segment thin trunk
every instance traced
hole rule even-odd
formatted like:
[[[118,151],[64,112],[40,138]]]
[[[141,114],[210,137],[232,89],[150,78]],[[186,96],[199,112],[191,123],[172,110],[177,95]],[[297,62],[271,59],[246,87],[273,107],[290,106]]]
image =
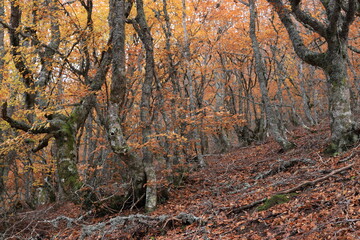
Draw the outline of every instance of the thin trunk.
[[[196,106],[195,104],[194,85],[191,71],[190,60],[191,55],[189,38],[188,35],[186,19],[187,18],[186,11],[186,4],[185,0],[182,0],[182,20],[184,39],[184,46],[183,52],[185,63],[185,79],[187,80],[189,99],[190,117],[193,118],[195,114]],[[195,143],[195,149],[199,166],[204,168],[206,164],[204,160],[203,156],[201,152],[201,141],[197,126],[196,124],[192,124],[192,126],[194,130],[193,134]]]
[[[220,112],[224,107],[225,92],[224,79],[226,79],[226,75],[225,77],[223,72],[220,74],[216,72],[214,74],[216,91],[215,100],[216,100],[215,105],[215,112]],[[224,128],[222,127],[221,122],[222,121],[221,116],[215,115],[215,120],[219,123],[219,127],[213,126],[217,128],[216,135],[214,138],[216,142],[217,147],[218,147],[220,152],[223,153],[227,151],[230,147],[230,145]]]
[[[279,61],[277,57],[277,54],[278,50],[275,46],[271,46],[272,51],[275,64],[276,64],[276,73],[278,76],[277,80],[278,84],[278,88],[279,94],[281,97],[280,105],[282,108],[286,107],[290,108],[289,115],[291,123],[296,126],[300,125],[304,127],[304,128],[308,128],[304,123],[300,115],[297,113],[296,108],[296,103],[290,91],[290,89],[286,81],[287,78],[289,78],[289,75],[281,60]],[[283,102],[282,93],[279,93],[283,91],[282,85],[287,94],[290,101],[290,106],[284,106]],[[285,128],[284,130],[285,125],[282,122],[281,127],[284,135]]]
[[[165,46],[166,52],[167,50],[168,68],[169,80],[171,81],[173,89],[173,95],[170,101],[171,103],[171,115],[168,123],[166,123],[166,119],[164,115],[165,124],[169,127],[170,122],[171,122],[173,130],[175,134],[179,134],[180,132],[178,128],[175,123],[177,118],[176,115],[176,103],[175,98],[180,94],[180,90],[179,83],[177,79],[177,71],[174,63],[173,56],[171,48],[172,43],[171,42],[172,30],[170,20],[170,18],[167,7],[167,0],[163,0],[163,12],[165,20],[165,25],[164,29],[166,45]],[[174,150],[173,156],[169,160],[167,164],[168,169],[172,169],[172,165],[179,165],[179,150],[177,146],[175,146],[173,152]]]
[[[270,99],[268,95],[266,74],[266,70],[260,50],[259,42],[258,42],[256,34],[256,26],[255,28],[256,17],[255,0],[249,0],[250,8],[250,35],[252,42],[252,47],[254,52],[255,60],[255,66],[259,82],[261,92],[262,96],[262,102],[263,102],[267,120],[270,128],[271,132],[275,139],[284,150],[292,149],[295,145],[287,139],[286,136],[281,133],[281,130],[278,125],[278,120],[275,114],[274,108],[271,104]]]
[[[60,43],[60,25],[56,17],[51,18],[50,28],[51,40],[49,44],[51,48],[45,48],[44,51],[39,51],[39,55],[41,64],[41,67],[37,81],[35,83],[36,88],[39,89],[36,93],[36,104],[41,108],[46,108],[48,101],[46,97],[41,95],[43,91],[50,81],[52,74],[52,65],[56,50],[58,50]],[[59,11],[56,4],[57,0],[46,0],[39,4],[42,4],[52,12]],[[38,10],[40,7],[38,2],[34,0],[33,15],[33,23],[35,27],[38,23]]]
[[[156,173],[153,161],[153,154],[147,145],[150,139],[151,133],[151,103],[152,87],[155,77],[155,64],[154,57],[153,40],[146,19],[142,0],[136,0],[137,14],[134,25],[134,27],[138,34],[144,46],[146,53],[145,61],[146,61],[144,81],[142,87],[142,91],[140,107],[140,118],[142,125],[142,142],[144,145],[142,149],[147,182],[146,185],[146,198],[145,207],[146,211],[151,211],[155,210],[157,203],[157,196]]]
[[[307,120],[310,124],[311,126],[315,125],[315,121],[312,116],[310,107],[309,106],[310,99],[309,99],[307,91],[306,93],[305,82],[305,77],[303,71],[303,64],[301,63],[300,62],[299,71],[300,87],[302,99],[303,105],[302,103],[304,113]]]

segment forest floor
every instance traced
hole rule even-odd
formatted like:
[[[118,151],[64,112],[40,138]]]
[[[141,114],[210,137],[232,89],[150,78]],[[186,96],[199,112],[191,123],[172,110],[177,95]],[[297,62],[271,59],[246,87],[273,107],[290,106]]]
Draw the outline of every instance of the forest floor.
[[[280,152],[277,144],[271,141],[240,148],[236,148],[224,154],[207,156],[206,160],[208,165],[205,169],[193,171],[187,176],[182,185],[171,190],[169,199],[150,214],[145,214],[142,209],[128,211],[100,218],[90,218],[79,207],[69,203],[46,206],[31,212],[25,212],[17,215],[18,220],[13,227],[13,239],[22,239],[22,236],[30,235],[39,237],[34,239],[165,239],[310,239],[360,239],[360,145],[336,156],[327,156],[322,153],[329,135],[329,129],[319,126],[311,132],[303,129],[296,129],[289,134],[289,138],[298,146],[287,152]],[[14,230],[19,228],[24,230],[16,232]]]

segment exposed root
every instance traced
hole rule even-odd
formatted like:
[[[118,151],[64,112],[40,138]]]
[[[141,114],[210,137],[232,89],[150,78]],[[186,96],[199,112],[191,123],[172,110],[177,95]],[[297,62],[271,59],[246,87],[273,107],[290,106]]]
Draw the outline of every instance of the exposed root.
[[[98,223],[93,225],[87,225],[82,227],[80,239],[84,239],[89,238],[95,234],[99,234],[104,235],[109,234],[121,227],[124,230],[131,229],[132,234],[136,234],[132,231],[140,226],[143,231],[145,227],[146,228],[158,228],[162,230],[166,227],[171,223],[179,222],[183,225],[189,225],[195,223],[203,223],[202,219],[191,214],[181,213],[174,217],[166,215],[156,216],[154,217],[140,214],[125,216],[119,216],[111,219],[107,221]]]

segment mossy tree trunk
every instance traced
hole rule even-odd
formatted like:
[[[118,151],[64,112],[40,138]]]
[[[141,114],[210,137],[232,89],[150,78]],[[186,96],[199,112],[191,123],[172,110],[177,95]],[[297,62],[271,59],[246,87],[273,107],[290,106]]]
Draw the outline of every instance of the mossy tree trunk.
[[[17,129],[33,134],[45,134],[45,137],[40,141],[39,145],[34,147],[32,151],[35,152],[45,147],[49,144],[50,139],[55,138],[56,151],[54,155],[56,156],[58,163],[58,173],[61,186],[67,199],[74,201],[79,200],[75,192],[80,188],[81,184],[77,170],[77,148],[75,139],[79,130],[84,123],[89,113],[96,103],[96,92],[100,90],[105,80],[109,67],[111,58],[109,46],[102,52],[101,56],[95,64],[91,64],[93,71],[89,74],[90,69],[91,55],[88,48],[83,46],[79,47],[83,56],[82,60],[86,67],[81,67],[75,64],[69,63],[67,57],[60,54],[57,50],[60,44],[60,36],[59,25],[55,18],[51,23],[50,34],[51,32],[51,41],[47,44],[40,41],[31,31],[26,33],[21,31],[27,28],[27,23],[22,22],[22,6],[16,3],[16,1],[10,1],[10,25],[1,24],[8,29],[11,48],[9,52],[12,56],[15,68],[18,70],[25,88],[24,101],[26,109],[33,110],[36,105],[41,108],[51,104],[46,102],[45,97],[40,94],[40,89],[37,93],[35,86],[45,90],[48,82],[55,76],[53,75],[51,60],[57,56],[59,60],[63,60],[64,64],[57,65],[68,65],[70,70],[78,76],[85,80],[90,93],[78,100],[80,102],[73,107],[68,116],[56,113],[50,113],[45,115],[46,119],[45,122],[39,119],[34,120],[35,114],[31,114],[28,123],[14,119],[8,114],[6,101],[2,106],[2,117],[12,128]],[[92,14],[92,0],[82,4],[88,16],[86,21],[87,27],[85,32],[87,37],[91,37],[93,25]],[[37,73],[27,60],[26,51],[22,51],[27,47],[35,48],[33,51],[39,59],[40,64],[39,73]],[[57,1],[52,0],[37,3],[49,8],[53,11],[57,10]],[[37,12],[40,8],[35,7],[33,13],[33,23],[35,27],[37,23]],[[78,45],[84,44],[83,39],[79,39]],[[26,45],[22,42],[30,42]],[[83,34],[80,38],[84,38]]]
[[[56,155],[57,161],[57,168],[59,183],[66,199],[77,202],[79,200],[76,193],[80,188],[82,184],[80,180],[77,168],[77,158],[76,135],[76,131],[72,125],[66,122],[64,122],[60,129],[55,136],[55,146],[57,151]]]
[[[327,150],[330,153],[340,152],[354,143],[358,138],[352,119],[352,114],[350,104],[350,95],[346,65],[347,61],[347,55],[349,32],[350,27],[359,11],[360,2],[356,0],[341,1],[333,0],[319,2],[325,10],[324,19],[319,19],[312,16],[306,9],[302,9],[301,1],[295,0],[289,0],[289,6],[282,0],[267,0],[274,8],[287,31],[296,53],[302,60],[311,65],[319,67],[324,70],[328,77],[328,90],[331,133],[331,140]],[[310,29],[327,42],[327,48],[323,51],[313,51],[306,46],[297,24],[294,19],[308,29]]]
[[[331,133],[331,142],[327,149],[329,153],[340,152],[352,145],[358,140],[358,136],[354,131],[354,124],[352,117],[350,95],[350,90],[348,84],[348,80],[346,64],[346,45],[344,44],[340,47],[345,49],[341,51],[337,51],[329,55],[327,63],[329,65],[325,68],[328,78],[328,86],[329,106]]]
[[[40,141],[39,145],[33,148],[32,151],[36,152],[48,145],[50,139],[55,138],[55,155],[57,159],[58,175],[65,199],[76,202],[80,200],[76,192],[82,186],[77,169],[77,154],[76,137],[79,130],[84,123],[89,113],[96,103],[96,94],[91,93],[83,98],[78,106],[74,107],[69,116],[62,115],[57,113],[45,115],[47,123],[38,125],[34,124],[30,125],[22,121],[18,121],[8,116],[7,109],[7,103],[5,102],[2,107],[2,118],[13,128],[21,130],[33,134],[46,134],[42,141]],[[108,51],[104,52],[104,53],[95,75],[89,86],[91,91],[95,92],[99,90],[103,84],[108,68],[110,61],[110,55]]]

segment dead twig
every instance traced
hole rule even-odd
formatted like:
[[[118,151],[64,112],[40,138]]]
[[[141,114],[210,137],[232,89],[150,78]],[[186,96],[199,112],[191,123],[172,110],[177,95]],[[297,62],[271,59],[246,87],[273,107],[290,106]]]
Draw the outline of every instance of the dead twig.
[[[288,161],[279,161],[278,160],[279,164],[274,164],[275,166],[271,169],[267,171],[256,176],[255,179],[263,179],[270,176],[274,175],[282,171],[284,171],[292,167],[296,164],[298,163],[313,164],[314,162],[313,160],[304,158],[306,159],[292,159]]]
[[[355,156],[357,155],[353,152],[353,153],[349,155],[349,156],[339,160],[337,163],[340,164],[338,163],[343,163],[350,160]]]
[[[331,177],[332,176],[341,172],[350,169],[353,165],[354,167],[354,163],[351,164],[346,166],[345,167],[334,170],[328,174],[322,177],[316,179],[312,181],[306,181],[292,188],[287,190],[281,191],[275,194],[287,194],[302,190],[303,189],[306,187],[312,186]]]

